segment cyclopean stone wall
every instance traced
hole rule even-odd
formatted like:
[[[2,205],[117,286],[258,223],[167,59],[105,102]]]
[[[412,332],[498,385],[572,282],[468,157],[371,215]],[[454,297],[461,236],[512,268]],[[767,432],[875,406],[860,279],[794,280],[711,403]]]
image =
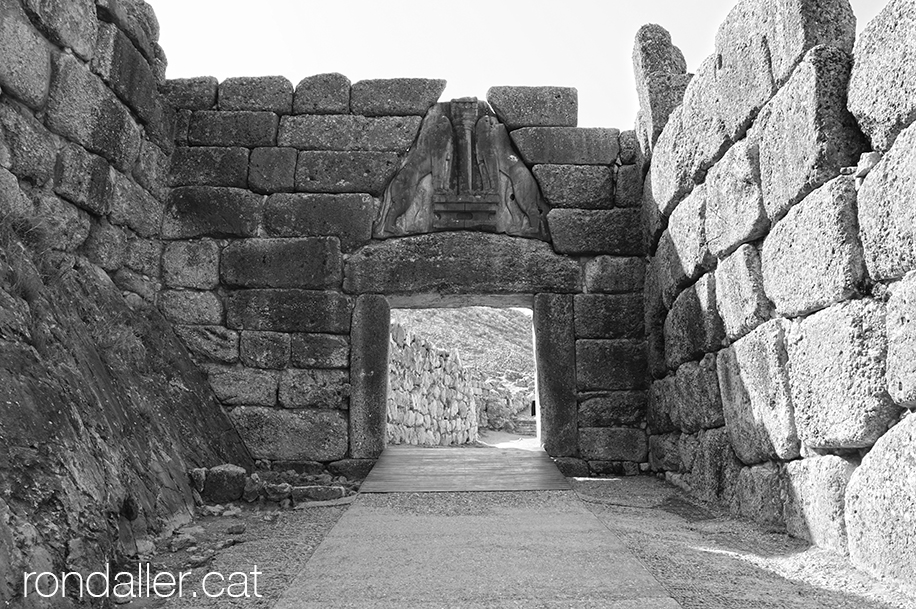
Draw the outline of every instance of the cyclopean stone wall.
[[[717,32],[716,49],[685,87],[681,57],[663,28],[648,25],[637,35],[634,63],[643,106],[640,123],[644,184],[643,213],[649,260],[644,298],[652,381],[648,413],[651,468],[703,498],[729,506],[735,512],[850,556],[855,564],[875,574],[905,579],[916,565],[912,539],[916,491],[913,357],[916,353],[914,225],[916,198],[916,104],[913,63],[902,58],[916,56],[916,6],[909,0],[892,0],[855,42],[855,19],[846,0],[791,3],[740,1]]]

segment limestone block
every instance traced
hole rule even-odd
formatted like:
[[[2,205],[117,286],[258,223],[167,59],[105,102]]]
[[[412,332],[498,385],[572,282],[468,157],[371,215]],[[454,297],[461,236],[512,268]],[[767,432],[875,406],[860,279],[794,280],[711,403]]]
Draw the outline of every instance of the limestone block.
[[[16,0],[4,0],[0,6],[0,82],[5,94],[10,94],[34,109],[40,108],[47,99],[51,74],[51,47],[31,25],[28,18]]]
[[[249,189],[259,193],[268,194],[293,191],[295,187],[295,175],[298,152],[293,148],[271,147],[256,148],[251,151],[247,177]]]
[[[657,435],[650,436],[648,442],[648,457],[650,468],[653,472],[672,471],[676,472],[682,470],[682,465],[678,448],[680,433],[671,433],[673,434]]]
[[[840,554],[847,554],[847,538],[845,517],[845,493],[850,479],[857,466],[849,460],[836,456],[822,456],[793,461],[785,464],[783,471],[785,490],[784,516],[788,533],[793,536],[807,540],[816,546],[829,549]]]
[[[314,408],[345,409],[349,408],[349,398],[351,390],[349,372],[342,370],[313,370],[289,369],[281,372],[279,388],[279,404],[286,408]]]
[[[672,111],[682,102],[685,89],[692,75],[686,75],[686,63],[680,50],[672,44],[670,33],[662,27],[655,24],[649,24],[641,27],[636,34],[633,53],[634,74],[640,103],[639,136],[643,143],[644,154],[650,152],[665,126]]]
[[[647,403],[647,420],[649,432],[653,434],[663,434],[679,430],[673,419],[677,419],[677,411],[678,407],[675,380],[676,376],[672,375],[662,379],[655,380],[650,384]]]
[[[680,287],[700,276],[704,271],[713,267],[714,260],[710,253],[705,237],[706,189],[705,185],[698,185],[678,206],[671,214],[667,229],[671,239],[672,257],[669,262],[672,268],[672,278]]]
[[[172,157],[168,182],[170,186],[217,186],[241,188],[247,188],[248,178],[249,150],[241,147],[178,147]]]
[[[52,83],[47,108],[46,123],[51,130],[106,158],[122,172],[129,173],[138,157],[140,144],[140,130],[133,120],[129,111],[105,85],[73,56],[62,54],[55,57]]]
[[[574,296],[576,338],[638,338],[644,335],[642,300],[641,294],[600,295],[582,294]]]
[[[174,323],[200,325],[220,325],[223,321],[223,306],[218,297],[213,292],[202,292],[167,290],[159,295],[158,304],[165,317]]]
[[[270,369],[285,369],[290,360],[291,339],[289,334],[273,332],[243,331],[240,336],[239,347],[239,357],[244,365],[251,368]]]
[[[69,145],[61,150],[55,170],[55,194],[96,215],[106,215],[111,210],[111,172],[108,163],[102,158],[86,151],[81,146]]]
[[[619,130],[610,128],[540,127],[525,127],[511,132],[510,136],[527,165],[542,164],[611,165],[616,161],[619,153]]]
[[[270,112],[238,111],[195,111],[191,117],[188,138],[190,144],[200,146],[237,146],[251,148],[265,146],[275,146],[277,142],[278,116]]]
[[[100,77],[128,107],[132,109],[145,125],[161,119],[161,109],[158,103],[158,84],[148,62],[123,33],[116,26],[103,22],[99,28],[98,40],[90,66],[92,71]]]
[[[785,524],[782,500],[780,492],[780,469],[776,463],[769,462],[759,465],[742,468],[737,479],[735,501],[738,513],[742,516],[758,523],[782,528]]]
[[[219,281],[219,248],[213,240],[198,240],[196,241],[179,241],[166,243],[163,254],[162,263],[163,278],[169,287],[180,287],[201,289],[205,290],[215,288]]]
[[[634,292],[642,292],[644,281],[646,265],[642,258],[634,257],[615,257],[603,255],[592,259],[586,263],[585,272],[585,286],[587,291],[591,293],[607,293],[612,294]]]
[[[643,391],[616,391],[607,393],[585,394],[580,397],[581,401],[578,407],[578,426],[583,427],[607,427],[636,426],[644,420],[647,400],[647,394]]]
[[[170,158],[158,145],[142,139],[140,153],[132,174],[137,183],[143,187],[160,201],[167,202],[169,190],[167,186],[167,180],[171,165]]]
[[[608,391],[641,389],[645,388],[647,383],[645,343],[635,340],[620,339],[610,340],[583,339],[576,341],[576,372],[578,389],[584,391]]]
[[[95,0],[99,16],[107,22],[115,23],[131,40],[150,62],[154,62],[156,55],[155,48],[159,35],[159,25],[152,8],[145,2],[134,0],[125,1],[109,0]]]
[[[302,368],[348,368],[350,360],[350,344],[346,337],[327,334],[293,334],[292,338],[290,363],[293,367]]]
[[[298,115],[281,118],[278,139],[279,145],[293,147],[302,150],[374,151],[383,152],[388,151],[402,153],[415,141],[422,120],[419,116],[399,117],[370,117],[347,115]]]
[[[533,167],[532,171],[538,182],[546,199],[551,206],[557,208],[606,209],[613,207],[614,184],[614,172],[610,166],[592,166],[539,164]]]
[[[328,333],[345,334],[350,331],[350,321],[352,310],[352,301],[347,297],[335,292],[327,292],[290,289],[255,289],[230,292],[227,299],[227,326],[233,329],[262,330],[281,332]]]
[[[111,224],[104,218],[99,221],[91,220],[89,235],[81,248],[81,252],[91,262],[107,271],[112,272],[116,271],[123,265],[127,247],[127,237],[122,229]]]
[[[761,253],[763,281],[766,294],[773,302],[778,313],[787,317],[803,315],[854,296],[865,272],[862,248],[857,236],[856,195],[853,178],[842,176],[827,183],[789,211],[783,220],[776,224],[764,242]]]
[[[157,239],[147,239],[136,238],[128,240],[126,253],[124,262],[127,267],[143,275],[158,277],[161,275],[160,270],[164,248],[162,242]],[[87,228],[88,226],[88,216],[87,218]]]
[[[711,502],[719,502],[725,505],[734,505],[737,483],[741,465],[733,452],[725,427],[700,432],[693,457],[689,479],[689,487],[700,499]]]
[[[700,436],[706,432],[701,432],[697,434],[681,434],[678,440],[678,451],[681,463],[685,471],[690,471],[693,467],[700,446],[699,441]]]
[[[304,151],[299,153],[295,176],[295,190],[302,192],[327,193],[368,193],[378,197],[400,166],[400,160],[397,154],[390,152],[372,152]]]
[[[680,294],[674,302],[672,308],[664,322],[666,363],[671,370],[675,369],[686,361],[699,358],[702,354],[715,351],[720,348],[725,336],[723,323],[717,309],[714,275],[706,273],[695,284]]]
[[[91,59],[96,40],[98,23],[96,16],[95,3],[91,0],[26,0],[23,4],[26,11],[42,31],[57,45],[72,49],[75,54],[85,60]]]
[[[226,236],[243,237],[256,236],[263,205],[263,198],[245,190],[220,187],[191,186],[173,189],[163,220],[162,234],[165,239],[185,239],[203,236],[222,237]]]
[[[263,76],[259,77],[243,77],[229,78],[220,83],[218,91],[218,106],[221,111],[264,111],[279,114],[288,114],[292,111],[293,99],[293,87],[289,80],[281,76]]]
[[[630,166],[639,164],[639,156],[641,153],[639,149],[639,141],[635,130],[620,131],[619,139],[620,151],[619,156],[619,160],[622,166]]]
[[[735,453],[746,464],[751,465],[774,459],[793,459],[799,456],[800,448],[787,365],[785,337],[787,321],[773,320],[759,327],[719,353],[717,360],[717,371],[726,427]]]
[[[699,362],[687,362],[680,367],[674,377],[673,388],[673,402],[668,406],[672,423],[686,433],[694,433],[704,429],[722,427],[725,422],[717,375],[715,354],[708,354]]]
[[[856,41],[854,54],[855,58],[849,85],[849,108],[870,140],[874,149],[883,152],[889,150],[898,134],[916,119],[916,29],[916,8],[910,0],[892,0],[864,29]]]
[[[541,432],[545,442],[545,452],[554,457],[571,457],[579,455],[576,395],[576,370],[575,366],[576,346],[574,327],[574,305],[572,296],[559,294],[538,294],[534,300],[533,322],[535,338],[535,354],[538,373],[538,405],[540,409]]]
[[[916,273],[911,272],[898,284],[894,287],[887,305],[886,329],[888,341],[887,364],[887,384],[890,395],[897,404],[912,409],[916,408],[916,360],[913,356],[916,352]]]
[[[165,206],[158,200],[138,185],[130,178],[113,169],[110,175],[112,188],[111,193],[111,200],[110,221],[115,224],[128,227],[141,237],[158,237],[160,230]]]
[[[852,116],[845,108],[846,92],[851,62],[848,54],[834,47],[818,46],[809,51],[787,82],[760,113],[755,128],[760,154],[761,184],[765,209],[772,223],[779,220],[790,208],[814,190],[838,175],[842,167],[855,165],[864,147],[863,138]]]
[[[302,461],[338,461],[347,455],[348,426],[346,413],[339,410],[283,410],[253,407],[238,407],[229,412],[230,418],[242,437],[253,458],[260,459]]]
[[[577,123],[578,109],[578,94],[576,88],[562,87],[499,86],[488,89],[487,100],[499,119],[510,131],[522,127],[575,127]]]
[[[339,287],[342,280],[343,262],[340,251],[339,241],[334,237],[296,239],[248,239],[234,242],[223,250],[220,263],[220,275],[222,283],[227,286],[254,288],[290,288],[319,289]]]
[[[377,201],[368,195],[346,194],[342,195],[320,194],[277,194],[269,197],[265,208],[264,221],[266,231],[272,236],[291,237],[333,236],[339,238],[342,250],[347,253],[370,241],[372,225],[377,213]]]
[[[709,172],[706,179],[705,235],[711,253],[719,258],[727,256],[743,243],[754,241],[765,234],[770,225],[764,208],[760,182],[759,151],[756,143],[748,138],[736,143]]]
[[[75,251],[85,242],[89,235],[91,223],[89,214],[49,193],[38,196],[36,203],[36,210],[46,230],[49,241],[54,249],[65,251]],[[155,261],[156,265],[155,269],[158,271],[158,256]]]
[[[718,312],[722,318],[727,339],[733,341],[743,336],[770,318],[773,307],[764,292],[764,284],[759,251],[752,245],[742,245],[736,251],[720,262],[715,272],[717,303]]]
[[[218,80],[213,77],[197,77],[193,78],[169,79],[162,88],[162,93],[171,105],[178,109],[197,110],[210,110],[216,107],[218,84]]]
[[[912,203],[916,198],[916,126],[910,126],[899,135],[889,153],[869,172],[858,193],[858,216],[866,263],[870,277],[876,281],[899,278],[911,270],[916,270],[916,208]]]
[[[343,476],[352,481],[365,479],[375,464],[375,460],[369,459],[344,459],[327,464],[328,471],[333,475],[338,476]]]
[[[673,45],[670,33],[664,28],[655,24],[648,24],[641,27],[636,33],[634,48],[632,55],[633,65],[637,83],[648,74],[659,72],[666,73],[684,73],[686,69],[686,63],[683,55],[677,47]]]
[[[851,6],[847,0],[774,0],[768,13],[768,25],[767,41],[771,57],[774,80],[778,83],[785,83],[807,51],[818,45],[829,45],[848,53],[852,52],[856,31],[856,19]]]
[[[676,245],[670,231],[665,231],[661,236],[654,256],[649,260],[646,281],[647,325],[651,316],[653,322],[662,323],[666,313],[672,306],[679,293],[688,285],[693,278],[688,275],[678,255]]]
[[[214,368],[209,371],[209,381],[217,398],[225,405],[273,406],[277,403],[278,378],[276,372],[247,368]]]
[[[296,86],[292,111],[296,114],[348,114],[350,106],[351,83],[344,75],[337,73],[327,73],[308,77],[304,79]]]
[[[860,467],[853,473],[846,490],[846,521],[850,558],[854,565],[876,576],[894,578],[902,582],[912,582],[913,567],[916,563],[916,550],[913,546],[913,525],[916,506],[916,475],[912,466],[916,456],[916,416],[909,415],[878,440],[874,447],[864,458]]]
[[[363,295],[357,298],[353,316],[353,330],[351,334],[352,353],[349,379],[353,386],[350,417],[350,455],[355,458],[377,458],[384,449],[386,434],[386,405],[388,400],[390,308],[385,298],[379,295]]]
[[[0,143],[0,156],[8,156],[8,160],[2,164],[18,177],[31,179],[40,185],[48,181],[54,173],[57,145],[53,137],[44,126],[29,114],[19,110],[5,99],[0,105]]]
[[[642,253],[642,244],[639,211],[632,209],[590,210],[554,209],[549,212],[547,218],[555,250],[559,253],[574,255],[597,254],[606,254],[622,256],[634,256]]]
[[[365,116],[398,116],[411,115],[424,116],[429,108],[437,102],[445,88],[446,81],[440,80],[413,78],[398,78],[396,79],[384,79],[364,80],[354,83],[350,91],[350,109],[352,113]]]
[[[174,325],[173,329],[185,346],[197,360],[206,363],[235,364],[239,359],[239,336],[237,332],[218,326]]]
[[[621,428],[580,428],[579,433],[580,452],[583,459],[644,462],[648,455],[648,442],[645,432],[639,429]]]
[[[790,379],[797,426],[801,440],[806,446],[817,449],[870,447],[884,432],[900,410],[888,396],[885,373],[887,348],[884,304],[873,300],[858,300],[836,305],[808,317],[793,327],[787,343],[791,373]]]
[[[224,464],[208,469],[202,495],[208,502],[219,504],[227,503],[241,499],[246,483],[247,473],[244,468],[230,464]]]
[[[640,167],[636,165],[624,165],[618,168],[616,181],[614,202],[617,207],[628,207],[637,208],[641,206],[643,198],[643,182],[642,171]]]
[[[644,184],[642,200],[640,204],[640,212],[643,229],[642,237],[645,251],[650,254],[654,253],[659,240],[667,226],[667,218],[663,216],[655,201],[652,192],[652,181],[651,172],[646,175]]]
[[[581,281],[579,265],[573,259],[556,255],[549,245],[536,240],[510,237],[479,232],[443,232],[374,242],[348,258],[345,268],[344,290],[349,293],[381,293],[395,295],[439,294],[446,295],[467,293],[496,295],[533,294],[544,292],[574,292],[580,289]]]
[[[566,477],[589,477],[589,468],[587,462],[580,459],[568,457],[557,457],[553,459],[561,473]]]

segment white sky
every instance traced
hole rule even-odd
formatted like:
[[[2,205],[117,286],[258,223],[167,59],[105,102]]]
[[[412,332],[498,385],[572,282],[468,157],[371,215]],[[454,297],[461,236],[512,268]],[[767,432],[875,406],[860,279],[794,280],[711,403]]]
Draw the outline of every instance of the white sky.
[[[168,78],[214,75],[221,80],[231,76],[284,75],[295,84],[305,76],[326,72],[341,72],[353,81],[371,78],[416,77],[447,79],[448,85],[442,100],[470,96],[485,99],[487,88],[496,85],[553,85],[577,87],[579,94],[579,126],[631,128],[638,108],[630,55],[636,30],[645,23],[657,23],[668,29],[686,57],[691,72],[713,51],[715,31],[737,0],[469,0],[444,2],[436,0],[146,0],[155,9],[161,25],[161,42],[169,61]],[[860,29],[886,4],[886,0],[852,0]]]

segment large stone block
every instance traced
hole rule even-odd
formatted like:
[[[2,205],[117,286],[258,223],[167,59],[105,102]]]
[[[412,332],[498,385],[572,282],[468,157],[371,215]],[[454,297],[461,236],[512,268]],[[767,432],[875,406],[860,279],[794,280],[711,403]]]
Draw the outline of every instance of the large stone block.
[[[189,127],[188,138],[189,144],[204,146],[237,146],[250,148],[266,146],[273,146],[277,144],[278,116],[270,112],[238,111],[195,111],[191,117]]]
[[[782,503],[779,466],[775,463],[770,462],[764,464],[742,468],[737,479],[735,499],[733,504],[740,515],[758,523],[782,528],[785,524]]]
[[[127,245],[127,251],[124,262],[128,268],[146,276],[157,277],[161,275],[161,266],[163,250],[163,242],[157,239],[148,239],[137,238],[133,239],[129,239]]]
[[[71,252],[77,249],[86,241],[90,232],[91,222],[89,214],[73,205],[50,194],[43,194],[38,196],[34,207],[46,230],[50,244],[54,249]],[[155,260],[155,271],[158,272],[158,256]],[[0,188],[6,188],[0,184]],[[0,208],[4,207],[0,202]]]
[[[642,294],[600,295],[582,294],[574,296],[576,338],[638,338],[644,335],[642,300]]]
[[[619,130],[611,128],[538,127],[525,127],[511,132],[511,137],[527,165],[542,164],[610,165],[615,162],[619,154]]]
[[[701,430],[722,427],[725,423],[724,415],[718,380],[715,354],[708,354],[699,362],[687,362],[678,369],[670,389],[662,389],[662,391],[673,391],[667,398],[672,401],[667,407],[673,425],[686,433],[694,433]]]
[[[158,96],[158,84],[148,62],[123,33],[112,24],[102,23],[99,29],[98,41],[91,64],[92,71],[101,77],[124,103],[133,110],[145,125],[162,119]]]
[[[852,52],[856,34],[856,18],[848,0],[773,0],[771,7],[766,16],[768,20],[767,42],[770,54],[774,79],[778,83],[785,83],[808,50],[818,45],[827,45],[835,47],[848,53]]]
[[[584,391],[608,391],[642,389],[647,386],[645,342],[624,339],[610,340],[585,339],[576,341],[576,372],[578,389]]]
[[[247,188],[248,180],[249,150],[241,147],[179,147],[173,152],[168,182],[170,186],[205,186]]]
[[[688,483],[693,493],[703,500],[711,502],[718,502],[725,505],[734,505],[741,465],[732,448],[725,427],[701,432],[697,436],[698,440],[693,449]],[[682,438],[692,437],[683,434]]]
[[[345,334],[350,331],[352,303],[349,298],[338,293],[289,289],[271,290],[236,290],[229,294],[227,304],[227,326],[233,329],[262,330],[281,332],[296,332]]]
[[[219,282],[219,248],[215,241],[209,240],[168,242],[165,246],[162,258],[162,267],[163,279],[169,287],[180,287],[207,290],[215,288]]]
[[[347,368],[350,364],[350,344],[346,337],[336,335],[324,334],[294,334],[292,337],[290,362],[293,367],[302,368]]]
[[[359,81],[353,84],[350,90],[350,109],[352,113],[367,116],[398,116],[411,115],[424,116],[429,108],[437,102],[445,88],[447,81],[441,80],[414,78],[398,78],[396,79],[376,79]]]
[[[671,281],[679,288],[700,276],[704,271],[713,268],[714,260],[707,245],[705,231],[706,201],[706,187],[700,184],[678,206],[671,214],[668,224],[668,232],[671,242],[671,251],[668,263],[671,275]],[[666,305],[671,303],[666,298]]]
[[[642,292],[645,277],[646,263],[642,258],[634,257],[613,257],[604,255],[592,259],[587,262],[585,268],[585,289],[591,293],[606,293],[613,294],[617,293]]]
[[[87,211],[100,216],[108,213],[111,208],[111,170],[109,164],[102,158],[86,151],[80,146],[68,145],[60,152],[55,169],[55,193]]]
[[[115,272],[123,266],[127,248],[127,237],[125,233],[120,227],[110,224],[106,218],[99,220],[92,218],[90,225],[90,232],[81,249],[82,254],[91,262],[109,272]]]
[[[220,326],[192,326],[177,325],[172,327],[185,346],[197,360],[206,363],[235,364],[239,359],[239,337],[238,333]]]
[[[900,410],[888,396],[885,373],[887,348],[884,304],[871,300],[856,300],[833,306],[808,317],[793,327],[787,342],[791,372],[790,379],[796,422],[801,440],[806,446],[817,449],[864,448],[871,446],[887,429]]]
[[[99,15],[104,21],[114,23],[124,32],[151,63],[156,62],[157,54],[155,49],[159,34],[159,23],[151,7],[145,2],[133,0],[128,1],[108,0],[96,0],[96,4]]]
[[[916,272],[911,272],[899,284],[895,285],[887,305],[886,329],[888,342],[887,361],[887,379],[888,391],[897,404],[916,410],[916,360],[913,356],[916,352]]]
[[[852,177],[843,176],[829,182],[811,194],[802,202],[790,210],[783,220],[775,225],[765,240],[761,252],[761,259],[764,287],[767,295],[774,303],[779,314],[790,317],[806,314],[844,300],[856,294],[865,271],[862,249],[857,236],[858,226],[856,215],[856,193]]]
[[[764,285],[759,252],[753,245],[742,245],[733,253],[719,263],[715,272],[717,307],[723,321],[726,337],[733,342],[769,319],[773,308],[764,291]]]
[[[347,409],[349,405],[350,394],[351,390],[349,372],[344,370],[311,370],[289,369],[281,373],[279,389],[279,402],[281,406],[292,409],[307,408]]]
[[[550,294],[538,294],[534,300],[533,322],[534,328],[536,365],[538,372],[538,405],[540,409],[541,429],[545,450],[552,457],[576,457],[579,453],[576,396],[576,344],[574,326],[574,305],[572,295]]]
[[[248,169],[248,185],[250,189],[258,193],[269,194],[284,192],[292,192],[295,188],[295,178],[298,152],[293,148],[271,147],[264,147],[251,150],[250,163]]]
[[[648,442],[645,432],[639,429],[621,428],[580,428],[579,434],[580,453],[583,459],[592,460],[625,461],[642,462],[646,461],[648,454]]]
[[[895,578],[902,582],[911,582],[913,570],[916,565],[916,549],[913,545],[913,523],[916,518],[916,475],[913,466],[916,456],[916,416],[911,415],[905,418],[880,439],[864,458],[860,467],[853,473],[846,490],[846,522],[850,557],[854,565],[876,576]]]
[[[686,63],[680,50],[672,44],[670,33],[659,25],[649,24],[641,27],[636,34],[633,52],[633,66],[640,106],[638,122],[639,136],[644,153],[649,153],[665,126],[672,111],[682,102],[684,91],[691,78],[686,72]]]
[[[53,176],[57,151],[57,144],[52,136],[43,125],[26,112],[21,111],[11,103],[5,100],[0,105],[0,147],[0,157],[8,157],[2,164],[20,178],[30,179],[42,186]]]
[[[291,334],[272,332],[245,331],[241,333],[239,348],[239,357],[244,365],[252,368],[269,369],[285,369],[290,360],[291,350]]]
[[[422,120],[419,116],[399,117],[370,117],[346,115],[299,115],[283,117],[280,123],[278,141],[279,145],[293,147],[303,150],[375,151],[383,152],[388,151],[402,153],[415,141]]]
[[[130,178],[119,172],[112,170],[110,175],[111,181],[111,206],[109,219],[112,223],[122,226],[127,226],[140,236],[146,238],[159,237],[165,205]]]
[[[251,237],[257,234],[263,206],[263,198],[245,190],[219,187],[192,186],[174,189],[163,219],[162,234],[165,239],[184,239],[202,236],[225,237]]]
[[[578,409],[578,426],[583,427],[606,427],[637,426],[645,420],[647,394],[643,391],[617,391],[604,393],[582,394]]]
[[[677,419],[678,406],[674,374],[664,378],[653,381],[649,389],[647,405],[647,421],[649,433],[656,434],[663,434],[676,431],[680,428],[673,421]]]
[[[866,263],[870,277],[876,281],[899,278],[911,270],[916,270],[916,207],[912,203],[916,198],[916,125],[912,125],[899,135],[889,153],[869,172],[858,193],[858,216]]]
[[[96,41],[98,24],[94,0],[25,0],[22,5],[38,26],[53,42],[61,47],[70,48],[76,55],[85,60],[91,60]]]
[[[642,205],[643,197],[643,176],[641,168],[636,165],[625,165],[618,167],[615,187],[614,200],[614,204],[618,207],[627,207],[638,208]]]
[[[666,364],[673,370],[685,362],[694,359],[698,359],[705,353],[716,351],[720,348],[725,336],[723,323],[717,309],[714,275],[707,272],[695,284],[680,294],[675,301],[664,323]]]
[[[263,76],[259,77],[243,77],[229,78],[220,83],[218,91],[218,104],[221,111],[264,111],[279,114],[288,114],[292,111],[293,99],[293,87],[289,80],[281,76]]]
[[[345,412],[338,410],[282,410],[254,407],[240,407],[232,410],[228,415],[239,432],[253,458],[260,459],[295,461],[336,461],[346,456],[348,443],[348,424]]]
[[[648,442],[648,458],[651,471],[656,472],[672,471],[676,472],[681,470],[683,466],[678,447],[679,445],[680,433],[670,433],[672,434],[656,435],[650,436]]]
[[[167,181],[171,163],[170,157],[157,145],[147,140],[142,140],[140,153],[132,174],[137,183],[143,187],[160,201],[164,202],[168,200],[169,189],[167,185]]]
[[[874,149],[883,152],[889,150],[898,134],[916,119],[916,63],[912,58],[916,57],[916,6],[909,0],[891,0],[884,8],[864,29],[856,41],[854,54],[855,60],[850,78],[848,98],[849,108],[870,140]]]
[[[599,166],[555,165],[535,165],[532,170],[548,202],[552,207],[588,209],[608,209],[613,207],[614,183],[614,173],[611,167]]]
[[[368,193],[375,196],[380,195],[394,174],[400,168],[400,160],[397,154],[390,152],[372,152],[304,151],[299,153],[295,176],[295,190],[302,192],[327,193]]]
[[[472,232],[445,232],[374,242],[351,256],[345,264],[344,290],[350,293],[381,293],[393,295],[445,295],[476,294],[499,295],[534,294],[544,292],[575,292],[580,290],[581,282],[579,265],[573,259],[556,255],[548,244],[535,240]]]
[[[838,175],[842,167],[855,165],[864,146],[864,140],[852,116],[846,109],[846,94],[851,60],[848,54],[834,47],[818,46],[807,53],[788,81],[760,114],[755,125],[755,137],[759,143],[761,180],[764,205],[770,221],[776,222],[794,205],[820,186]]]
[[[162,92],[171,105],[178,109],[197,110],[209,110],[215,108],[217,99],[218,81],[215,77],[197,77],[193,78],[170,79],[162,86]]]
[[[751,465],[773,459],[793,459],[799,456],[800,448],[789,381],[785,340],[786,321],[774,320],[759,327],[718,354],[717,371],[726,427],[736,454],[746,464]]]
[[[223,323],[223,306],[218,296],[211,292],[202,292],[169,290],[161,293],[158,299],[158,305],[165,317],[174,323],[192,325],[219,325]]]
[[[639,210],[631,209],[590,210],[555,209],[548,213],[547,220],[555,250],[559,253],[574,255],[605,254],[624,256],[640,255],[642,251],[641,227]]]
[[[785,488],[784,517],[788,533],[793,536],[807,540],[816,546],[829,549],[840,554],[847,554],[847,538],[845,516],[845,494],[847,485],[857,466],[849,460],[836,456],[822,456],[793,461],[785,464],[783,471],[783,483]]]
[[[351,83],[344,75],[337,73],[327,73],[308,77],[299,82],[295,90],[293,108],[294,114],[347,114],[349,111],[351,91]]]
[[[351,363],[349,379],[352,384],[352,394],[350,416],[350,453],[353,458],[377,458],[385,448],[387,432],[387,411],[389,375],[390,309],[384,297],[377,295],[363,295],[357,298],[353,314],[351,338]]]
[[[221,403],[228,405],[269,406],[275,406],[277,399],[278,377],[276,372],[246,368],[214,368],[209,371],[209,378],[210,384]]]
[[[272,236],[291,237],[335,236],[340,240],[343,251],[348,252],[362,246],[371,239],[372,224],[377,214],[377,201],[370,196],[353,194],[338,195],[278,194],[269,197],[266,205],[264,223],[266,231]]]
[[[506,125],[507,129],[512,130],[522,127],[575,127],[577,123],[578,109],[578,94],[576,88],[543,86],[539,87],[523,86],[496,86],[489,89],[487,93],[487,101],[493,109],[500,121]]]
[[[297,239],[251,239],[234,242],[223,250],[221,259],[220,272],[222,283],[228,286],[254,288],[290,288],[319,289],[340,287],[342,281],[343,263],[338,239],[332,237]]]
[[[51,74],[51,46],[45,40],[31,25],[28,18],[16,0],[4,0],[0,6],[0,82],[5,94],[10,94],[34,109],[40,108],[47,99]]]

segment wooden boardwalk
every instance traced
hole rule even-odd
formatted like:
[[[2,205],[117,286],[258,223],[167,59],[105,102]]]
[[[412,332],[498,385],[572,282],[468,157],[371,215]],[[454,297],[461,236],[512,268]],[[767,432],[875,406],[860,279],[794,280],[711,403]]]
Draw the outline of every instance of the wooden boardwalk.
[[[501,491],[568,490],[570,485],[544,450],[534,451],[494,448],[388,446],[360,488],[361,493]]]

